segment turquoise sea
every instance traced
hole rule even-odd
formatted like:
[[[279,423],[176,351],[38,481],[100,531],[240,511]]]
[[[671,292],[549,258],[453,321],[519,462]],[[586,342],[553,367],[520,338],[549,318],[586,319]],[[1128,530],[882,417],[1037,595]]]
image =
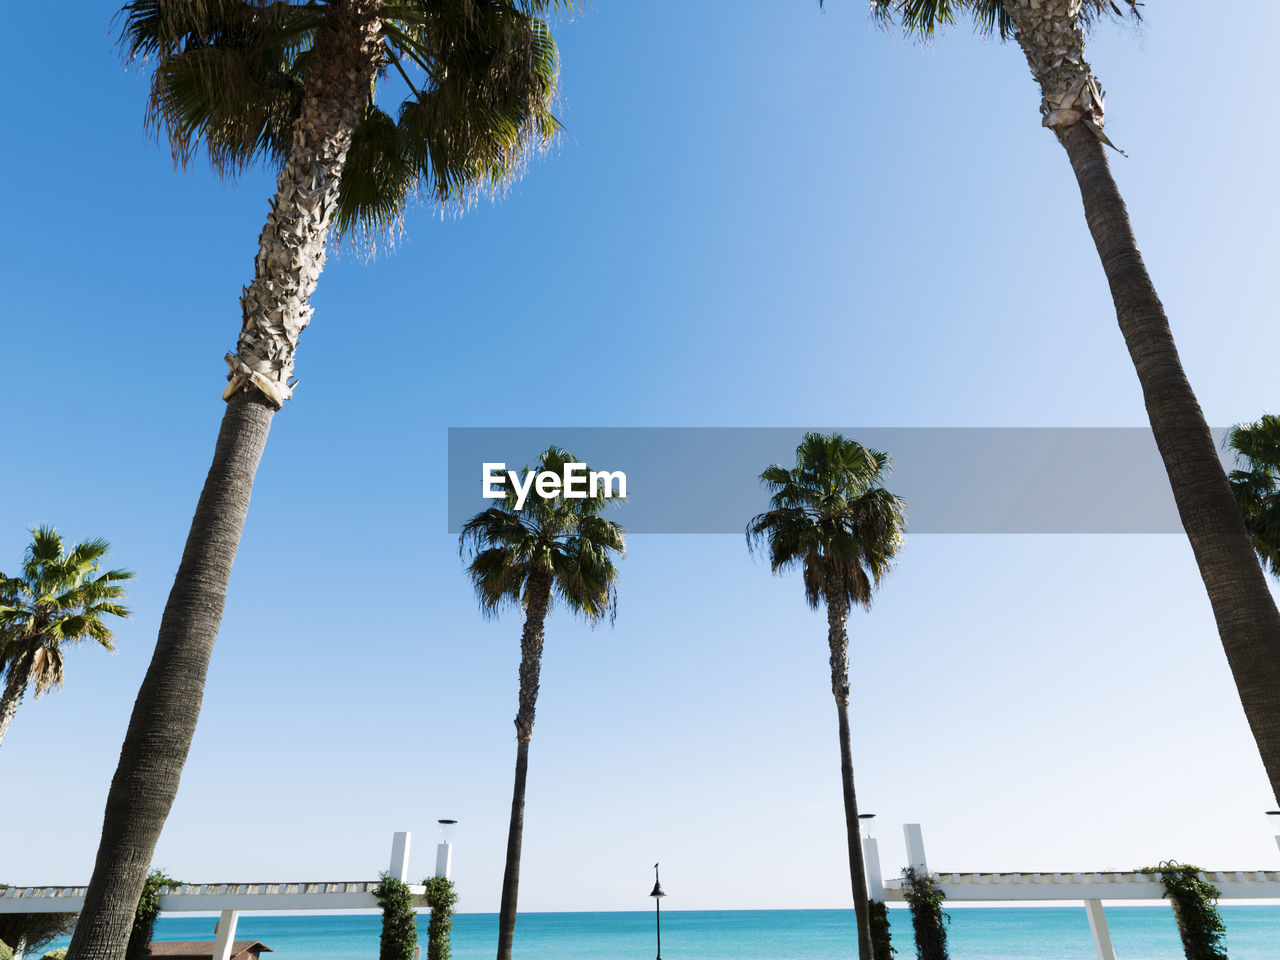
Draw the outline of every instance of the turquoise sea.
[[[663,910],[662,947],[664,960],[851,960],[857,956],[851,910],[693,911]],[[1096,956],[1083,906],[1040,908],[964,908],[950,911],[949,943],[951,960],[1093,960]],[[652,960],[655,954],[653,912],[521,913],[516,931],[515,960]],[[280,916],[241,915],[236,939],[259,939],[275,950],[270,960],[376,960],[381,917],[372,915]],[[1118,960],[1181,960],[1183,955],[1169,907],[1162,905],[1107,907],[1107,915]],[[1280,960],[1280,906],[1225,906],[1219,907],[1227,927],[1227,947],[1231,960]],[[453,960],[491,960],[496,951],[497,914],[458,914],[453,937]],[[214,917],[162,917],[156,925],[155,940],[213,940]],[[889,912],[898,960],[914,960],[909,912],[895,908]],[[424,914],[419,924],[424,950],[427,919]]]

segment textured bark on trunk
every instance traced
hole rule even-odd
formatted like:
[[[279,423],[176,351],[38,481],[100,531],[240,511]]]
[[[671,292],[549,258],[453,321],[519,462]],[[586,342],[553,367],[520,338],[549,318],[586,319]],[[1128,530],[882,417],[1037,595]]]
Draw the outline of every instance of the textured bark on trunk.
[[[1,744],[23,697],[30,677],[31,667],[31,657],[19,656],[11,665],[6,680],[4,691],[0,698],[0,742]]]
[[[211,467],[200,496],[176,578],[163,614],[155,651],[137,698],[108,796],[97,860],[69,951],[69,960],[122,960],[153,852],[175,797],[200,710],[208,666],[220,624],[227,585],[246,517],[252,485],[275,411],[288,398],[296,339],[311,316],[309,300],[324,262],[324,251],[348,144],[370,94],[377,67],[380,0],[341,0],[326,7],[326,22],[317,32],[313,62],[292,143],[259,243],[253,282],[242,294],[242,328],[236,354],[228,356],[227,403]]]
[[[841,759],[841,778],[846,825],[849,865],[857,931],[859,960],[873,960],[873,946],[870,931],[868,897],[852,762],[850,727],[848,713],[850,690],[847,631],[848,600],[843,585],[835,575],[826,576],[826,598],[829,632],[830,662],[833,694],[837,705]]]
[[[183,557],[163,614],[155,651],[137,698],[108,797],[97,860],[68,956],[87,960],[122,960],[153,852],[174,799],[198,717],[209,660],[220,623],[227,584],[248,507],[253,478],[265,445],[274,409],[262,399],[241,393],[227,404],[213,460],[196,509]]]
[[[498,960],[511,960],[516,919],[529,746],[534,723],[544,637],[545,619],[549,605],[551,584],[549,580],[540,580],[530,584],[529,602],[522,634],[519,694],[519,709],[515,722],[517,730],[518,748],[506,858],[500,902]]]
[[[1100,96],[1073,101],[1071,89],[1100,90],[1084,57],[1083,31],[1069,0],[1006,0],[1021,47],[1042,90],[1044,124],[1054,129],[1067,152],[1081,192],[1086,218],[1112,293],[1118,323],[1137,373],[1153,433],[1166,469],[1180,517],[1206,589],[1226,656],[1276,800],[1280,802],[1280,617],[1228,483],[1206,421],[1182,367],[1165,312],[1146,269],[1100,139],[1102,104]]]

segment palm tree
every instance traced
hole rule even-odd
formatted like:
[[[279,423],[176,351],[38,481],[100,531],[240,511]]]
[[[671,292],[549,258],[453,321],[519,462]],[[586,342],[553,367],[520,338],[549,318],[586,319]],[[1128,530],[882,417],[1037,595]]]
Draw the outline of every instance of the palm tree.
[[[557,88],[557,50],[544,16],[555,0],[133,0],[121,10],[121,47],[128,58],[153,64],[147,125],[166,134],[177,163],[186,165],[203,145],[216,173],[230,177],[259,160],[279,168],[276,192],[258,242],[252,279],[240,298],[242,324],[223,396],[226,407],[213,457],[110,789],[96,864],[70,951],[70,960],[120,960],[156,843],[172,804],[197,721],[208,666],[255,476],[274,414],[292,394],[296,342],[313,315],[309,306],[332,231],[369,235],[396,225],[405,200],[420,190],[442,204],[464,204],[479,191],[500,186],[520,171],[524,156],[558,129],[550,108]],[[396,89],[375,100],[380,86],[403,84],[403,98],[393,115],[382,106]]]
[[[33,684],[36,699],[52,689],[61,688],[65,680],[64,647],[89,639],[110,651],[114,649],[114,638],[103,617],[129,617],[129,611],[119,601],[127,593],[120,584],[134,575],[121,569],[99,572],[99,562],[110,549],[106,539],[87,540],[64,552],[62,537],[50,526],[31,528],[32,540],[27,549],[19,576],[10,577],[0,571],[0,673],[7,677],[0,699],[0,743],[5,735],[29,684]]]
[[[610,501],[602,497],[572,498],[531,496],[518,511],[514,494],[508,486],[507,495],[498,505],[475,516],[463,526],[459,539],[460,552],[471,551],[467,569],[483,614],[495,617],[504,607],[518,605],[525,611],[519,674],[519,707],[515,720],[518,746],[506,858],[500,904],[498,960],[511,960],[515,926],[529,745],[533,731],[546,617],[554,599],[593,625],[616,610],[617,569],[613,557],[625,554],[624,528],[600,515]],[[563,475],[564,464],[580,462],[554,445],[543,452],[535,469]]]
[[[1041,91],[1041,123],[1053,131],[1067,153],[1081,193],[1085,216],[1111,290],[1118,322],[1141,385],[1150,424],[1168,475],[1178,512],[1207,592],[1225,653],[1276,799],[1280,802],[1280,615],[1259,565],[1203,414],[1182,367],[1167,318],[1145,265],[1105,152],[1104,94],[1084,55],[1086,29],[1102,16],[1139,16],[1137,0],[872,0],[872,13],[885,23],[896,21],[917,36],[930,37],[939,26],[952,22],[957,11],[967,12],[981,31],[1018,41]]]
[[[1236,453],[1237,463],[1246,468],[1232,470],[1228,477],[1244,518],[1245,525],[1259,560],[1272,575],[1280,577],[1280,416],[1268,414],[1253,423],[1236,425],[1227,435],[1227,445]]]
[[[796,467],[770,466],[759,477],[771,493],[770,510],[753,518],[747,528],[748,549],[767,549],[773,573],[801,569],[806,599],[811,609],[826,604],[832,689],[837,706],[849,865],[857,928],[860,960],[873,960],[867,893],[854,782],[848,709],[850,697],[847,620],[851,603],[870,609],[873,593],[887,573],[904,541],[904,503],[881,485],[891,468],[890,457],[837,434],[807,433],[796,450]]]

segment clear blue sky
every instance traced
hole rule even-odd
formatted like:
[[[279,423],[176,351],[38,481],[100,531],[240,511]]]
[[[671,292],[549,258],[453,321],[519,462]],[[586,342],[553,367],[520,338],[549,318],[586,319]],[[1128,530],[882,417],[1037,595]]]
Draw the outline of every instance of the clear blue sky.
[[[496,910],[510,796],[520,619],[481,620],[445,527],[444,462],[448,426],[619,425],[1135,426],[1146,420],[1063,151],[1039,125],[1038,96],[1019,51],[957,29],[925,49],[875,31],[861,2],[704,4],[601,2],[559,29],[567,137],[500,201],[451,219],[414,209],[399,249],[370,263],[348,251],[329,261],[299,356],[300,389],[274,426],[237,563],[196,740],[155,862],[184,880],[364,878],[384,868],[393,830],[415,831],[415,874],[429,873],[436,818],[459,818],[455,861],[463,911]],[[0,752],[0,879],[13,883],[84,883],[90,873],[109,781],[217,431],[225,366],[273,177],[256,173],[224,187],[199,163],[183,175],[140,129],[147,77],[121,68],[110,42],[111,5],[86,7],[48,31],[47,12],[28,4],[9,11],[4,39],[6,229],[1,256],[8,452],[0,480],[0,569],[17,564],[31,523],[54,522],[70,539],[104,535],[137,578],[115,657],[84,648],[68,657],[66,690],[22,706]],[[902,865],[901,822],[922,821],[933,867],[963,870],[1132,868],[1170,857],[1230,869],[1280,866],[1262,810],[1273,806],[1186,542],[1181,537],[918,536],[870,613],[852,618],[855,757],[862,808],[878,814],[886,871]],[[623,569],[617,626],[590,631],[559,614],[550,621],[529,784],[521,904],[523,910],[646,909],[650,863],[662,859],[669,908],[847,906],[836,736],[822,617],[806,610],[798,580],[772,578],[734,536],[635,536]],[[1089,51],[1106,89],[1117,175],[1208,420],[1219,426],[1276,409],[1276,140],[1267,76],[1280,9],[1251,10],[1249,28],[1183,0],[1149,5],[1144,27],[1103,25]]]

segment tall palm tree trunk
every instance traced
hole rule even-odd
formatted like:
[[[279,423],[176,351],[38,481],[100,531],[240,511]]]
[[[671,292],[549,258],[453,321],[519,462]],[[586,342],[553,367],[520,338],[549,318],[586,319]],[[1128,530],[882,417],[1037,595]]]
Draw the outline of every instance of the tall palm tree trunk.
[[[127,945],[136,909],[157,841],[175,797],[200,710],[206,673],[220,622],[226,587],[247,512],[254,475],[264,449],[274,409],[262,399],[242,393],[227,404],[212,464],[199,500],[180,566],[162,617],[156,648],[137,697],[107,801],[102,834],[94,871],[68,955],[87,959],[120,960]]]
[[[0,697],[0,743],[2,743],[18,707],[22,701],[30,676],[32,663],[30,656],[19,654],[10,664],[3,693]]]
[[[1043,93],[1042,110],[1045,125],[1054,129],[1066,150],[1079,185],[1086,218],[1113,296],[1118,322],[1140,382],[1152,430],[1169,478],[1177,507],[1210,600],[1220,637],[1248,720],[1276,799],[1280,802],[1280,616],[1254,552],[1201,409],[1185,376],[1166,316],[1139,251],[1125,207],[1104,152],[1102,138],[1103,104],[1084,54],[1083,30],[1070,0],[1004,0],[1015,24],[1017,37]]]
[[[498,960],[511,960],[516,920],[529,747],[534,723],[544,640],[545,619],[549,605],[551,584],[549,579],[539,579],[530,583],[528,605],[522,634],[519,697],[519,709],[515,722],[517,730],[518,748],[506,857],[500,903]]]
[[[176,578],[163,614],[155,651],[137,698],[109,793],[95,866],[69,952],[69,960],[122,960],[153,852],[173,803],[198,718],[208,665],[219,628],[229,576],[246,517],[253,482],[275,411],[289,397],[295,345],[312,312],[308,304],[323,265],[326,242],[347,149],[370,92],[378,58],[378,0],[340,1],[317,34],[314,58],[289,157],[283,167],[255,260],[255,279],[242,295],[242,327],[236,354],[228,356],[227,404],[212,464],[199,500]]]
[[[873,960],[873,949],[870,931],[868,897],[851,751],[851,736],[848,712],[850,691],[847,631],[848,598],[838,577],[828,574],[826,581],[826,597],[829,631],[830,662],[833,692],[837,706],[841,757],[841,772],[851,886],[857,930],[859,960]]]

